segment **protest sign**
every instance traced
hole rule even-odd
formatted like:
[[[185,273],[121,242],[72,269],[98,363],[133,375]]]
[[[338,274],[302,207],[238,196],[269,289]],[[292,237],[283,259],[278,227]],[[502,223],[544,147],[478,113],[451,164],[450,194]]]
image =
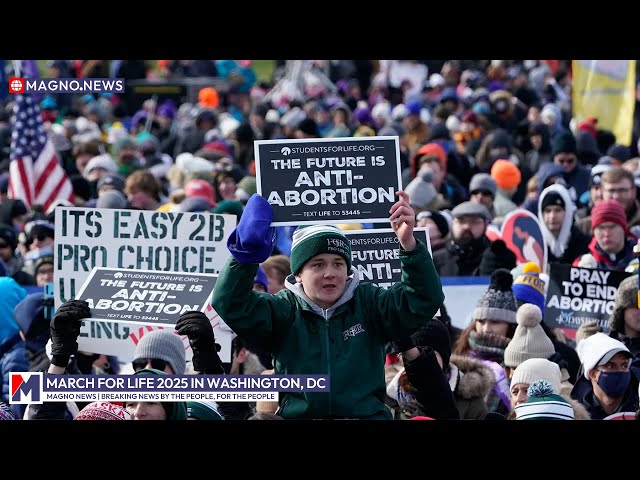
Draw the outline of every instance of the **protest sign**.
[[[352,264],[358,270],[361,282],[366,283],[370,282],[380,287],[387,289],[402,279],[401,263],[399,257],[399,241],[396,234],[392,228],[384,229],[347,230],[343,232],[350,240],[352,251]],[[428,233],[428,228],[424,227],[414,228],[414,236],[425,243],[431,255],[430,239]],[[434,316],[440,317],[440,309]]]
[[[401,279],[401,265],[399,257],[399,240],[391,227],[387,229],[371,229],[343,231],[351,243],[352,255],[352,264],[359,272],[361,282],[365,283],[370,282],[384,288],[389,288]],[[427,227],[414,228],[414,236],[425,243],[431,254],[431,250]]]
[[[575,267],[566,264],[556,263],[551,263],[544,316],[545,323],[551,328],[559,327],[571,338],[575,338],[575,330],[584,323],[596,321],[602,331],[609,332],[608,320],[615,307],[615,297],[620,282],[632,274],[627,272]]]
[[[257,193],[264,197],[273,207],[273,225],[295,225],[382,222],[388,222],[390,209],[397,199],[395,192],[402,189],[401,172],[399,157],[399,140],[396,136],[380,137],[317,138],[294,140],[266,140],[254,142],[255,146]]]
[[[77,295],[77,298],[88,302],[92,316],[88,320],[95,321],[99,320],[120,321],[127,323],[172,326],[176,324],[180,316],[187,311],[203,311],[213,291],[217,276],[204,274],[193,274],[105,268],[95,267]]]
[[[539,219],[534,214],[527,210],[523,209],[516,209],[506,216],[501,228],[500,238],[506,243],[507,247],[516,254],[517,263],[520,264],[531,261],[538,265],[543,272],[546,271],[547,263],[547,246],[542,231],[541,225]]]
[[[201,212],[169,212],[71,207],[56,207],[55,238],[54,300],[56,309],[67,300],[74,298],[94,267],[100,267],[169,272],[199,273],[217,275],[230,255],[225,243],[238,222],[235,215],[224,215]],[[117,322],[88,322],[84,321],[78,341],[79,350],[118,356],[125,359],[130,358],[141,335],[148,331],[163,327],[148,325],[135,328],[131,325]],[[219,316],[213,324],[217,342],[223,347],[220,354],[223,361],[230,361],[230,344],[234,334]],[[184,335],[185,348],[189,354],[188,341]]]

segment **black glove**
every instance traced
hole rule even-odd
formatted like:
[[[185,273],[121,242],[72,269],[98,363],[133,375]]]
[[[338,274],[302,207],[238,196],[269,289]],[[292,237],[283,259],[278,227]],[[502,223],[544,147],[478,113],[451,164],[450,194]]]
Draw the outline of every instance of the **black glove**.
[[[517,261],[517,255],[510,249],[509,249],[504,241],[500,239],[497,239],[491,243],[490,247],[483,252],[479,266],[479,275],[484,276],[489,276],[496,270],[500,268],[511,270],[516,267]]]
[[[393,341],[394,348],[394,352],[396,353],[400,353],[408,350],[414,347],[415,345],[411,337],[409,336]]]
[[[87,302],[83,300],[69,300],[59,307],[52,319],[50,323],[50,334],[52,342],[51,353],[52,351],[52,359],[51,363],[60,367],[66,368],[69,360],[70,356],[76,353],[78,348],[77,339],[80,333],[82,319],[91,317],[91,312]]]
[[[215,341],[213,329],[209,320],[203,312],[197,311],[188,311],[181,315],[175,326],[177,333],[181,335],[187,335],[193,352],[192,364],[195,370],[207,374],[223,374],[224,370],[220,359],[217,352],[220,350],[220,346]]]

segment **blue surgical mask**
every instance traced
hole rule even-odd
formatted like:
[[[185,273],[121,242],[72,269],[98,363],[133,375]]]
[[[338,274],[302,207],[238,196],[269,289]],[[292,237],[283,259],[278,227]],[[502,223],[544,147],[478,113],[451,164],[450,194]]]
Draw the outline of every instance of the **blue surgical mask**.
[[[601,371],[597,383],[604,392],[604,393],[613,398],[619,398],[623,396],[629,386],[631,378],[631,372],[605,372]]]

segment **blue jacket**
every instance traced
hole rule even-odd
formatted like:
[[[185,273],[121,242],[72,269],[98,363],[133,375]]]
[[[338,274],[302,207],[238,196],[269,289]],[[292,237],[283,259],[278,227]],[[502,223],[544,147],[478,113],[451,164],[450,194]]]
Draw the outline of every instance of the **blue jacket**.
[[[27,296],[27,291],[22,287],[11,277],[0,277],[0,377],[2,381],[2,393],[0,399],[9,404],[9,372],[29,372],[24,341],[19,336],[19,328],[14,318],[13,311],[16,305]],[[15,412],[22,418],[23,408],[19,405],[11,405]]]
[[[5,340],[0,346],[0,373],[2,380],[2,393],[0,399],[9,405],[10,376],[10,372],[29,372],[29,366],[26,356],[25,343],[21,338],[17,332],[12,337]],[[23,405],[10,405],[16,414],[16,418],[21,418],[24,411]]]

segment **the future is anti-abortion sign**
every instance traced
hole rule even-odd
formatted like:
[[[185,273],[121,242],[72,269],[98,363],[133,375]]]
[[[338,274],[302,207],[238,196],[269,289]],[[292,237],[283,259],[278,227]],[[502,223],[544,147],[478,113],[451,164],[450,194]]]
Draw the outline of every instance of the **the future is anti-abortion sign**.
[[[400,244],[397,236],[393,229],[381,229],[349,230],[343,232],[349,239],[351,245],[353,266],[358,269],[360,276],[360,281],[364,283],[370,282],[387,289],[402,279],[402,273],[399,252]],[[414,228],[414,237],[426,244],[430,254],[431,250],[427,227]]]
[[[273,225],[295,225],[382,222],[388,221],[390,208],[397,200],[396,192],[401,189],[401,172],[399,158],[399,137],[359,137],[293,140],[268,140],[255,142],[257,192],[271,204],[273,211]]]

